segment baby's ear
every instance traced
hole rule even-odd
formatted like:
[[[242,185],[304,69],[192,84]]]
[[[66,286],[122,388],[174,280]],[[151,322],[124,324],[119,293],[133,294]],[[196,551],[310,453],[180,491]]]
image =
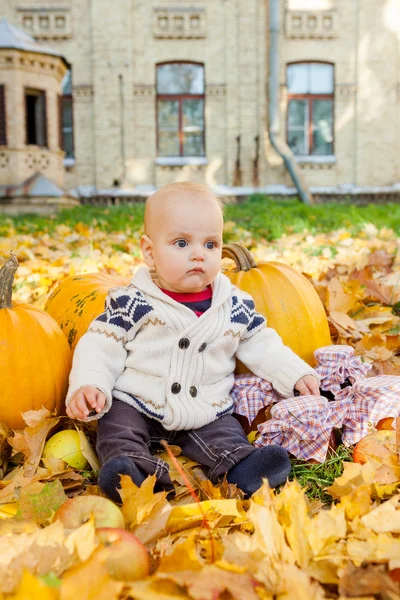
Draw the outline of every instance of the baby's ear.
[[[154,267],[153,248],[153,244],[150,238],[146,235],[142,235],[140,242],[141,251],[145,262],[148,267],[150,268]]]

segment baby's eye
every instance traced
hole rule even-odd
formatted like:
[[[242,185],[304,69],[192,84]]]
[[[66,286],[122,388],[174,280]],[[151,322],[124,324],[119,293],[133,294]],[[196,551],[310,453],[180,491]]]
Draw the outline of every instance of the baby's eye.
[[[176,241],[175,244],[176,245],[181,248],[183,248],[187,246],[187,244],[186,240],[182,239],[180,239]]]
[[[206,248],[209,249],[214,249],[216,247],[216,243],[212,241],[210,241],[206,243]]]

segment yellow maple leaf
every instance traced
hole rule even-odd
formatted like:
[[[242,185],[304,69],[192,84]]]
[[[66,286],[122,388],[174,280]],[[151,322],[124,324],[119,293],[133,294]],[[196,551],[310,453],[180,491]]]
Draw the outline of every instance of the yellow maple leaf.
[[[375,476],[376,468],[371,462],[368,462],[363,465],[351,462],[343,462],[344,470],[341,476],[335,479],[333,484],[325,489],[334,499],[338,499],[350,493],[354,489],[360,485],[367,484],[371,484],[373,481]]]
[[[371,501],[372,484],[362,484],[352,489],[347,495],[342,496],[339,505],[344,508],[346,519],[351,520],[357,517],[360,517],[368,513],[371,507],[372,499]]]
[[[179,570],[190,571],[196,571],[202,569],[205,563],[200,558],[197,551],[197,537],[191,534],[184,542],[175,544],[173,547],[171,552],[163,556],[156,572],[170,572]]]
[[[383,533],[387,532],[394,533],[400,533],[400,494],[397,495],[384,502],[362,517],[361,518],[362,524],[366,527],[377,533]]]
[[[17,590],[14,595],[7,597],[11,600],[55,600],[59,599],[59,593],[57,589],[49,587],[39,578],[28,571],[25,570]]]
[[[282,560],[289,563],[294,563],[295,559],[293,553],[286,540],[285,533],[279,522],[277,513],[273,503],[273,496],[267,482],[265,480],[262,486],[252,497],[250,501],[250,507],[247,514],[254,527],[254,533],[251,538],[252,551],[258,551],[263,553],[272,563]]]
[[[308,504],[303,490],[298,482],[295,480],[292,482],[288,483],[274,499],[274,504],[277,511],[279,520],[285,532],[287,540],[294,554],[296,562],[300,567],[305,568],[307,567],[312,557],[311,549],[306,535],[306,531],[310,520]]]
[[[221,521],[222,516],[228,518],[223,522],[227,524],[233,521],[237,523],[248,520],[245,516],[239,512],[236,499],[213,499],[204,501],[173,507],[167,525],[168,532],[176,532],[191,527],[205,520],[210,524],[214,524]]]
[[[70,533],[65,540],[65,545],[71,554],[73,554],[75,550],[81,561],[85,561],[91,556],[98,544],[96,541],[95,532],[95,525],[94,527],[95,520],[93,515],[91,515],[90,519],[85,523]]]
[[[116,581],[111,578],[105,565],[99,558],[95,552],[88,560],[76,566],[64,573],[61,583],[60,592],[60,600],[76,600],[77,596],[81,600],[117,600],[124,586],[123,582]]]
[[[347,528],[344,509],[344,507],[332,505],[329,510],[320,511],[310,520],[307,526],[307,538],[314,555],[317,556],[323,551],[324,547],[341,539],[346,537]]]

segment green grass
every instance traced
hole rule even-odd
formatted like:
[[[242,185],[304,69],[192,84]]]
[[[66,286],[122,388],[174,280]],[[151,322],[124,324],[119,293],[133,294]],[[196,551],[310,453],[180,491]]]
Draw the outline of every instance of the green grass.
[[[296,479],[304,490],[306,494],[312,501],[320,501],[324,504],[330,505],[333,501],[332,497],[324,489],[331,485],[336,478],[342,475],[343,471],[343,461],[351,461],[352,453],[352,448],[345,447],[344,445],[339,445],[336,451],[331,453],[324,463],[320,463],[312,464],[308,462],[296,459],[291,459],[292,469],[289,479],[291,480]]]
[[[344,227],[352,233],[358,233],[367,223],[372,223],[379,229],[384,227],[393,229],[396,233],[400,233],[400,204],[394,204],[357,206],[351,203],[329,204],[310,206],[303,204],[295,198],[275,200],[262,195],[254,195],[242,203],[228,205],[225,214],[225,221],[233,221],[236,225],[235,229],[226,233],[226,242],[240,239],[240,229],[251,232],[252,239],[269,241],[280,238],[282,234],[298,233],[306,230],[311,233],[326,232]],[[142,225],[144,206],[141,202],[136,204],[107,207],[82,206],[77,208],[61,211],[58,215],[47,218],[31,215],[25,215],[11,218],[0,215],[0,236],[6,236],[13,224],[17,233],[36,234],[43,232],[51,233],[57,225],[64,224],[73,227],[80,223],[97,227],[105,231],[139,231]]]
[[[239,227],[250,229],[255,239],[263,238],[268,241],[279,238],[285,233],[299,233],[306,230],[312,233],[332,231],[343,227],[354,233],[358,233],[367,224],[372,223],[379,229],[383,227],[392,228],[396,233],[400,232],[400,205],[394,204],[376,205],[372,204],[360,206],[350,203],[342,204],[330,203],[311,206],[306,205],[294,198],[278,200],[271,200],[264,196],[256,195],[243,204],[229,205],[224,219],[234,221]]]

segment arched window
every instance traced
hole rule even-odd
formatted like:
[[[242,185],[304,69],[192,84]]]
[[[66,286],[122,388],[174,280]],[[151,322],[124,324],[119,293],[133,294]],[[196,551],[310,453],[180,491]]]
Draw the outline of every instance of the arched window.
[[[204,91],[204,66],[198,63],[178,62],[157,64],[156,78],[157,82],[157,151],[159,157],[205,157],[204,104],[205,100]]]
[[[294,154],[302,156],[315,155],[334,155],[334,68],[332,64],[317,62],[305,62],[303,63],[294,63],[287,66],[288,109],[287,114],[287,141]]]

